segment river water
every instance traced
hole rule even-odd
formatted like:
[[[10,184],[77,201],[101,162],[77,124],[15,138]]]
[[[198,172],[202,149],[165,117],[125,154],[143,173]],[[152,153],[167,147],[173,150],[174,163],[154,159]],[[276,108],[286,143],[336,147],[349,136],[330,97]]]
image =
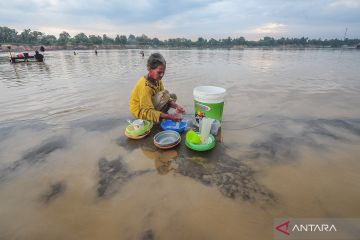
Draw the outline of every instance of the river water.
[[[9,64],[6,53],[0,53],[0,239],[272,239],[275,218],[355,218],[360,216],[360,70],[360,50],[252,50],[145,50],[145,58],[140,57],[139,50],[98,50],[97,56],[91,51],[63,51],[45,52],[45,63],[27,63]],[[127,108],[130,91],[140,76],[146,73],[146,59],[151,53],[157,51],[163,54],[168,63],[164,80],[165,88],[177,94],[179,103],[185,107],[189,119],[193,113],[193,88],[200,85],[216,85],[227,89],[222,127],[215,150],[205,153],[194,153],[183,144],[171,150],[164,151],[156,149],[152,142],[152,136],[160,129],[155,125],[152,135],[142,140],[130,140],[125,137],[124,130],[131,116]]]

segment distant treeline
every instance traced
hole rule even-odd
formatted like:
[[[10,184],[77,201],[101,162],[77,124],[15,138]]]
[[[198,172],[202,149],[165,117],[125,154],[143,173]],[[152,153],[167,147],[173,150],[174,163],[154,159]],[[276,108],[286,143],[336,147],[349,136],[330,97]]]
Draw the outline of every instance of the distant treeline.
[[[31,31],[31,29],[26,29],[19,33],[14,29],[7,27],[0,27],[0,44],[14,44],[43,45],[50,45],[69,46],[84,45],[88,46],[95,45],[133,45],[159,47],[174,47],[189,48],[193,47],[204,48],[227,48],[247,46],[248,47],[263,47],[291,46],[314,47],[328,47],[355,46],[360,44],[360,39],[350,39],[346,38],[342,40],[340,39],[310,39],[306,37],[298,38],[285,38],[275,39],[272,37],[265,37],[257,41],[251,41],[247,40],[243,37],[233,38],[229,37],[224,39],[207,39],[200,37],[195,41],[184,38],[175,38],[162,41],[157,38],[150,38],[145,35],[137,36],[130,34],[128,37],[124,35],[117,35],[114,39],[104,34],[102,36],[96,35],[87,35],[83,33],[80,33],[72,37],[65,31],[59,34],[58,39],[55,35],[50,35],[37,31]]]

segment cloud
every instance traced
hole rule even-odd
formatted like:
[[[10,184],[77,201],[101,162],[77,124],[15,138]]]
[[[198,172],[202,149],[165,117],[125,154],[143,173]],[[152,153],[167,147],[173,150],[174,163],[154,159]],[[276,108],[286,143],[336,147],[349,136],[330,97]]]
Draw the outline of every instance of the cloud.
[[[254,26],[240,31],[240,30],[237,32],[241,32],[244,37],[249,40],[257,40],[267,36],[278,38],[280,37],[287,36],[289,33],[289,26],[282,23],[277,23],[271,22],[258,26]]]
[[[337,37],[340,29],[347,27],[354,37],[360,37],[360,0],[294,0],[290,1],[280,0],[257,0],[251,1],[229,0],[184,0],[176,2],[168,0],[139,0],[135,1],[115,0],[100,1],[100,0],[13,0],[9,1],[0,1],[0,25],[16,28],[19,32],[26,28],[43,31],[48,34],[58,35],[61,31],[66,31],[73,35],[80,32],[87,34],[96,34],[101,35],[105,33],[112,37],[121,34],[127,35],[132,34],[138,35],[145,34],[150,37],[157,37],[164,39],[171,37],[184,37],[194,39],[198,37],[215,38],[258,36],[266,34],[272,36],[289,34],[288,38],[295,35],[307,36],[310,28],[314,35],[321,37],[325,35]]]
[[[358,0],[337,0],[339,1],[334,1],[329,4],[330,7],[338,7],[355,8],[360,8],[360,1]]]
[[[254,28],[249,31],[250,33],[265,34],[277,34],[285,31],[286,29],[285,30],[286,25],[285,24],[277,23],[269,23],[262,26]]]

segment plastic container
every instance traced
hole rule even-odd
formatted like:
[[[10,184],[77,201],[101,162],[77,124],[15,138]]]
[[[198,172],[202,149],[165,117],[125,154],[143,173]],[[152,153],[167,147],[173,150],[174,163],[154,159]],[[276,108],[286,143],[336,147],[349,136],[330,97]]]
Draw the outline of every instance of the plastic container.
[[[154,144],[157,146],[164,147],[173,145],[177,143],[181,140],[180,134],[178,132],[171,130],[167,130],[157,133],[154,137]]]
[[[211,125],[210,133],[215,136],[217,136],[219,130],[221,126],[221,123],[219,121],[212,119],[213,121]],[[202,125],[202,120],[200,120],[200,122],[198,124],[196,123],[201,131]]]
[[[220,87],[212,86],[199,86],[193,89],[195,112],[195,118],[197,123],[204,117],[211,118],[215,120],[219,123],[221,123],[223,111],[224,103],[224,99],[226,95],[226,89]]]
[[[172,130],[176,131],[180,133],[184,131],[188,124],[187,125],[187,121],[183,121],[177,122],[170,120],[165,120],[161,122],[160,126],[161,126],[163,130]]]
[[[186,141],[187,141],[193,144],[201,144],[201,139],[199,135],[195,132],[193,130],[189,130],[186,134]]]
[[[212,124],[214,120],[213,119],[204,117],[201,121],[200,124],[200,133],[201,143],[204,144],[208,141],[209,136]]]
[[[139,130],[143,128],[144,126],[144,120],[140,119],[137,119],[133,121],[132,124],[133,125],[135,130]]]
[[[214,120],[211,126],[211,128],[210,133],[215,136],[217,136],[218,132],[219,129],[221,125],[219,121],[215,120]]]
[[[189,141],[187,140],[189,139],[185,139],[185,145],[189,148],[195,151],[207,151],[213,149],[215,147],[216,143],[214,136],[210,134],[209,137],[209,138],[206,144],[194,144]]]
[[[143,120],[144,125],[143,127],[139,129],[135,129],[134,125],[132,124],[131,124],[127,126],[125,131],[128,135],[133,136],[138,136],[142,135],[146,133],[153,127],[153,123],[149,121],[145,120]]]

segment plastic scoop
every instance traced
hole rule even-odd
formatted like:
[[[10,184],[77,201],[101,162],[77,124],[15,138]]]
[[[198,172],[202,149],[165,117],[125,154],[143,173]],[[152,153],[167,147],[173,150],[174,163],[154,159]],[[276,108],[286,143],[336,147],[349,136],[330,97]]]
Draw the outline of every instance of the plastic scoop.
[[[191,130],[187,132],[186,135],[186,139],[190,142],[194,144],[199,144],[201,143],[201,139],[199,135],[195,132],[192,130]]]

